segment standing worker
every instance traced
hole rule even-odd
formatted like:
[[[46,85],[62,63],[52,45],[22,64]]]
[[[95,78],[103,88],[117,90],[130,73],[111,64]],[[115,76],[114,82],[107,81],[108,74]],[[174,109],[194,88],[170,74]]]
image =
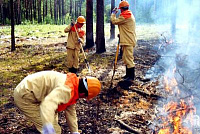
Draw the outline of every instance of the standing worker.
[[[77,21],[75,25],[73,19],[71,23],[65,28],[64,32],[67,33],[68,33],[67,46],[66,45],[67,51],[67,65],[69,69],[69,72],[76,73],[77,73],[79,61],[79,55],[81,47],[84,43],[85,37],[85,32],[86,31],[82,30],[82,26],[84,25],[86,21],[84,17],[83,16],[79,16],[77,19]],[[79,38],[77,35],[78,32]],[[77,30],[77,34],[76,32]]]
[[[65,110],[66,119],[72,134],[79,134],[78,129],[77,119],[75,107],[75,104],[79,98],[86,98],[89,100],[98,95],[100,91],[101,87],[100,81],[93,77],[85,77],[81,78],[77,77],[77,75],[73,73],[69,73],[65,74],[54,71],[42,71],[37,73],[29,75],[22,80],[17,86],[14,91],[14,100],[16,105],[24,114],[29,120],[33,122],[36,127],[38,131],[44,134],[61,134],[61,129],[58,123],[58,112]]]
[[[119,8],[121,11],[120,17],[116,18],[116,13],[118,12],[117,8],[114,8],[111,15],[111,20],[112,24],[117,25],[118,25],[120,36],[120,44],[122,48],[123,52],[122,59],[126,66],[126,75],[123,77],[124,79],[129,81],[134,80],[135,74],[135,66],[133,54],[134,50],[134,46],[135,47],[137,42],[135,28],[135,19],[132,13],[129,9],[129,3],[126,1],[121,1],[119,5]]]

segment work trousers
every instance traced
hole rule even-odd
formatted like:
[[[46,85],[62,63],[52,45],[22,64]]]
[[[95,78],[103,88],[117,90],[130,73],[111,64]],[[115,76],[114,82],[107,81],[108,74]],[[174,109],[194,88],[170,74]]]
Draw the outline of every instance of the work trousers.
[[[18,92],[15,89],[14,94],[14,101],[16,105],[19,109],[26,117],[26,118],[32,122],[40,133],[42,133],[42,128],[43,126],[40,114],[40,103],[37,102],[33,94],[29,91],[25,89],[20,89],[19,91],[21,92],[22,90],[23,94],[23,96]],[[55,114],[55,119],[53,125],[54,128],[56,132],[56,134],[61,134],[61,128],[58,123],[58,113]],[[24,92],[25,92],[27,93],[24,94]]]
[[[133,46],[125,45],[121,45],[123,50],[123,54],[122,59],[124,63],[127,67],[128,68],[130,68],[135,67],[134,58],[133,54],[134,48]]]
[[[80,50],[67,48],[67,64],[68,68],[72,68],[73,67],[77,69],[79,64],[79,56]]]

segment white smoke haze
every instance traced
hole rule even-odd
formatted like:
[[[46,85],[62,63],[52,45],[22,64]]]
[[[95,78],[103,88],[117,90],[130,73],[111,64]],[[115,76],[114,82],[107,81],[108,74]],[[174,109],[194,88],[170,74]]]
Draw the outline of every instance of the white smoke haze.
[[[161,57],[159,61],[147,72],[146,77],[160,77],[159,82],[160,80],[160,87],[165,88],[164,78],[167,78],[170,82],[174,77],[177,83],[176,85],[171,85],[171,89],[173,90],[173,94],[169,94],[167,100],[161,100],[160,104],[160,108],[156,109],[160,115],[168,116],[161,107],[171,101],[179,102],[182,98],[190,106],[189,100],[193,99],[192,102],[196,108],[196,115],[192,118],[196,119],[196,124],[200,129],[200,119],[197,119],[200,115],[200,0],[171,0],[171,4],[168,2],[160,2],[162,3],[157,10],[155,15],[151,16],[155,19],[154,21],[158,24],[165,24],[170,25],[171,29],[170,31],[173,42],[174,43],[164,46],[164,49],[157,48],[160,53]],[[186,116],[184,122],[185,126],[190,127],[188,120],[191,119],[191,115],[190,116],[188,112],[188,116]],[[158,122],[155,124],[157,125],[160,123]]]

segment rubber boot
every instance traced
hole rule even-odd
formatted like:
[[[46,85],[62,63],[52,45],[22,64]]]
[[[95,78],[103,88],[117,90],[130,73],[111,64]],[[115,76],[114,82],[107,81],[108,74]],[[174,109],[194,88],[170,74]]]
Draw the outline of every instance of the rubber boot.
[[[127,67],[126,65],[126,75],[121,78],[126,79],[128,77],[129,71]]]
[[[129,78],[132,80],[136,79],[135,78],[135,67],[131,68],[130,69],[130,74]]]
[[[77,74],[75,73],[77,73],[77,69],[73,67],[73,73]]]
[[[78,77],[77,70],[79,69],[72,67],[72,73],[75,73]]]
[[[72,73],[73,73],[73,69],[71,68],[69,68],[68,71]]]
[[[127,68],[128,70],[128,77],[124,80],[127,81],[133,81],[135,77],[135,67],[131,67],[133,68]]]

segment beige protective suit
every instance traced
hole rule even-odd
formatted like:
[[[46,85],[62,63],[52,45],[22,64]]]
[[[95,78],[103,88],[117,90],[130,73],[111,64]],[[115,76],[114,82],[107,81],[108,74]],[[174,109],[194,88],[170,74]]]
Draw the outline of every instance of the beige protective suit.
[[[42,132],[42,128],[44,124],[46,124],[51,123],[54,127],[56,134],[61,134],[61,129],[59,125],[58,124],[58,114],[57,110],[59,104],[63,104],[67,103],[70,99],[71,97],[71,93],[72,89],[65,85],[66,80],[68,79],[66,74],[58,73],[60,72],[50,71],[43,71],[28,76],[25,78],[19,83],[14,91],[14,100],[19,109],[23,112],[28,119],[31,120],[39,131]],[[65,109],[67,122],[71,132],[78,132],[77,117],[76,115],[75,104],[74,105],[70,105],[66,110]]]
[[[79,60],[79,55],[81,47],[82,44],[83,46],[84,40],[84,35],[80,36],[82,35],[79,36],[81,40],[81,43],[78,42],[78,38],[76,32],[74,30],[70,30],[73,28],[71,27],[73,26],[69,25],[65,28],[64,32],[66,33],[70,33],[68,34],[67,45],[67,64],[68,68],[72,68],[73,67],[77,69],[78,68]],[[81,28],[76,28],[76,29],[78,33],[78,34],[83,31]]]
[[[112,24],[117,25],[118,25],[120,36],[120,45],[121,45],[123,50],[123,54],[122,58],[124,62],[127,66],[127,68],[131,68],[135,66],[133,54],[134,48],[136,46],[137,42],[135,28],[135,19],[130,10],[125,10],[127,11],[122,12],[118,18],[116,18],[116,14],[111,14],[111,20]]]

